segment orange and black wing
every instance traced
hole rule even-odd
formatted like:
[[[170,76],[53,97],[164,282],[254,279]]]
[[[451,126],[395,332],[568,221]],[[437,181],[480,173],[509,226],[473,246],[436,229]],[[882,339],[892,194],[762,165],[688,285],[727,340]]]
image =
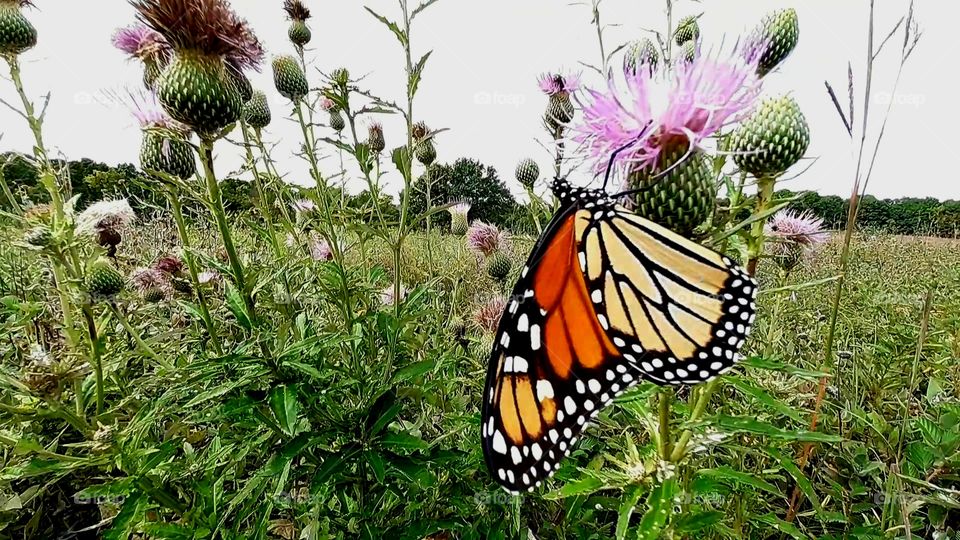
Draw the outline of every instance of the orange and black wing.
[[[553,221],[533,251],[503,315],[490,358],[483,402],[481,440],[488,468],[500,484],[511,491],[532,490],[555,471],[560,460],[568,454],[590,420],[617,395],[644,378],[660,384],[703,381],[730,368],[753,320],[755,283],[729,259],[610,204],[594,203],[567,207]]]

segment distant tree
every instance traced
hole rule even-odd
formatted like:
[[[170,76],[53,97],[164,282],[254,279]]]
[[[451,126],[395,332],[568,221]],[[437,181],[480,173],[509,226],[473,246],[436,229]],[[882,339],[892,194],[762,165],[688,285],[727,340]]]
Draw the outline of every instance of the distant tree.
[[[430,173],[432,208],[452,202],[465,200],[471,203],[470,221],[479,220],[505,227],[509,227],[518,205],[493,167],[485,166],[475,159],[461,158],[451,164],[436,164],[430,167]],[[411,208],[415,213],[423,212],[426,208],[427,176],[421,176],[412,187],[410,202]],[[436,215],[432,221],[440,226],[449,226],[449,215],[444,212]]]

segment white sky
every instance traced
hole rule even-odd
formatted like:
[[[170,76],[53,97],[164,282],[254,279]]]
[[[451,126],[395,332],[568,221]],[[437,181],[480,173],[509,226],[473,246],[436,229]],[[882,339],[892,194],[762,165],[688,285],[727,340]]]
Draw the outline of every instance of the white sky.
[[[440,0],[417,19],[412,42],[417,55],[433,49],[416,102],[416,116],[434,128],[450,128],[436,139],[441,163],[469,156],[495,167],[514,192],[521,191],[512,174],[518,160],[533,156],[545,171],[550,170],[550,156],[537,140],[545,137],[540,123],[546,100],[535,84],[538,73],[565,67],[580,70],[578,62],[599,63],[600,56],[589,7],[560,0]],[[23,56],[25,85],[34,97],[50,91],[53,96],[45,127],[48,144],[70,159],[86,157],[112,164],[137,161],[140,134],[127,110],[104,99],[104,93],[140,85],[142,71],[109,44],[113,29],[133,21],[133,9],[123,0],[98,0],[99,10],[91,2],[43,0],[28,15],[41,32],[39,46]],[[754,26],[768,9],[796,7],[802,32],[798,49],[779,72],[766,77],[765,94],[793,92],[813,129],[809,157],[819,158],[806,173],[783,186],[796,190],[811,188],[826,194],[849,195],[853,174],[853,148],[824,90],[824,80],[829,80],[845,99],[847,60],[853,60],[858,95],[863,90],[867,0],[675,0],[675,16],[706,12],[701,21],[705,47],[731,42]],[[924,35],[902,76],[869,192],[880,197],[919,196],[960,199],[960,186],[953,168],[958,156],[950,129],[958,125],[955,90],[958,43],[955,26],[960,10],[956,1],[917,0],[916,15]],[[402,53],[392,34],[364,10],[364,4],[392,19],[398,19],[397,0],[304,0],[315,14],[310,22],[315,35],[307,58],[325,72],[346,65],[354,76],[366,75],[363,84],[379,96],[402,101],[404,80]],[[604,0],[601,6],[604,22],[617,24],[605,33],[607,49],[649,34],[644,28],[664,26],[664,1]],[[292,181],[307,183],[306,166],[292,153],[300,147],[299,128],[283,118],[291,109],[273,88],[268,59],[263,71],[251,79],[270,96],[275,120],[265,136],[278,144],[274,156]],[[291,52],[281,0],[232,0],[236,10],[248,19],[271,54]],[[876,64],[872,102],[874,136],[891,93],[899,57],[899,33]],[[29,151],[33,142],[25,121],[0,106],[0,150]],[[905,12],[909,0],[878,0],[877,42]],[[240,150],[225,144],[219,146],[218,167],[221,176],[240,165]],[[399,117],[384,117],[388,149],[399,145],[404,137]],[[0,80],[0,98],[13,103],[17,99],[8,80]],[[339,169],[337,156],[329,149],[322,166],[328,173]],[[599,85],[599,76],[583,69],[586,83]],[[320,85],[319,73],[312,72],[312,86]],[[862,97],[857,104],[857,115],[862,114]]]

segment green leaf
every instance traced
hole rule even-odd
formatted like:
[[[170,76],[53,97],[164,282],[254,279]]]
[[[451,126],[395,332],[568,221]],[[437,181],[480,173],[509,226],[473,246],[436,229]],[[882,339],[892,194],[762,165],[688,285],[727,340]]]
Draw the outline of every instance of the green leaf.
[[[416,95],[426,63],[433,51],[432,50],[425,53],[414,66],[412,71],[409,75],[408,84],[408,95],[411,99]]]
[[[225,298],[228,307],[240,326],[248,330],[252,330],[253,326],[249,314],[247,313],[245,304],[236,288],[228,281],[226,281],[226,293]]]
[[[796,409],[776,399],[764,390],[756,386],[744,379],[736,377],[732,377],[725,381],[734,387],[744,394],[758,402],[798,422],[803,422],[804,418]]]
[[[402,146],[393,150],[391,155],[392,157],[392,161],[398,170],[404,177],[405,180],[412,180],[409,176],[411,175],[412,163],[411,153],[408,147]]]
[[[767,514],[762,516],[754,516],[755,519],[763,523],[765,523],[782,532],[787,534],[793,538],[799,540],[807,540],[810,538],[794,525],[781,519],[775,515],[771,514]]]
[[[397,371],[394,375],[392,380],[394,385],[405,382],[409,380],[417,378],[429,372],[435,368],[437,364],[437,360],[426,360],[409,365]]]
[[[111,500],[115,500],[126,497],[134,490],[136,480],[132,477],[127,477],[99,484],[89,486],[74,494],[73,499],[76,502],[84,501]]]
[[[689,533],[696,532],[706,529],[722,521],[725,516],[724,512],[716,511],[708,511],[704,512],[689,514],[677,519],[674,525],[677,532]]]
[[[618,518],[615,533],[616,540],[624,540],[630,523],[630,519],[643,492],[642,487],[637,485],[631,487],[623,497],[618,510]]]
[[[367,462],[370,466],[375,478],[378,483],[382,483],[384,481],[386,472],[386,465],[382,456],[373,450],[365,451],[365,457]]]
[[[751,487],[768,493],[778,498],[783,498],[783,493],[777,487],[762,479],[743,472],[737,471],[727,466],[723,466],[713,469],[707,469],[698,471],[697,475],[711,477],[729,483],[735,483]]]
[[[674,504],[673,500],[677,487],[676,479],[669,479],[655,488],[650,494],[647,501],[649,507],[645,513],[636,531],[637,538],[643,540],[654,540],[659,538],[669,518],[673,514]]]
[[[807,499],[810,501],[818,515],[823,513],[823,509],[820,500],[811,482],[794,462],[789,458],[771,448],[766,448],[765,452],[776,460],[784,470],[792,476],[798,487]]]
[[[317,470],[312,483],[316,486],[325,483],[336,474],[346,469],[347,461],[353,457],[359,451],[356,445],[351,445],[338,452],[327,455]]]
[[[760,369],[774,371],[801,378],[812,380],[817,380],[823,377],[829,377],[832,375],[825,372],[806,370],[784,363],[760,357],[751,357],[741,361],[740,365],[756,369]]]
[[[137,525],[142,519],[146,504],[146,495],[139,493],[126,499],[118,514],[113,518],[110,529],[104,533],[103,540],[127,540],[134,531]]]
[[[395,23],[378,14],[369,7],[364,7],[368,12],[378,20],[389,28],[400,42],[402,45],[407,46],[407,37],[404,31]]]
[[[603,488],[604,484],[600,479],[588,476],[578,480],[565,484],[561,489],[548,497],[549,498],[557,499],[591,494]]]
[[[770,424],[746,417],[717,416],[711,422],[724,431],[740,433],[750,433],[768,436],[776,439],[803,442],[838,443],[843,442],[843,437],[805,430],[784,430]]]
[[[299,411],[299,405],[296,387],[285,385],[274,388],[271,392],[270,397],[270,405],[276,419],[283,432],[290,436],[295,435],[297,424],[297,418]]]
[[[403,432],[389,432],[380,440],[383,447],[394,450],[425,450],[429,448],[429,445],[419,437]]]

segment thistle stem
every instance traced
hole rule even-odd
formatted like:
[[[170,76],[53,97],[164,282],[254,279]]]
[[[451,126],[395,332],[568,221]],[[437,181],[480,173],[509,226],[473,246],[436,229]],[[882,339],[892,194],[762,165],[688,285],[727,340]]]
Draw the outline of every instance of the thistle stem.
[[[173,365],[168,362],[157,354],[140,336],[138,332],[134,329],[127,318],[116,304],[112,300],[109,304],[110,310],[120,323],[124,329],[133,339],[138,348],[144,354],[167,369],[172,371]]]
[[[98,416],[103,413],[105,400],[104,397],[104,385],[103,370],[101,350],[102,344],[99,336],[93,311],[89,304],[82,305],[82,311],[86,323],[87,333],[89,339],[91,350],[91,360],[95,373],[96,411]]]
[[[658,393],[659,434],[660,454],[662,460],[667,461],[671,459],[672,446],[670,421],[671,417],[671,407],[673,396],[673,389],[665,388]]]
[[[205,180],[212,211],[224,245],[232,271],[233,278],[251,318],[256,321],[256,308],[254,300],[247,285],[244,273],[244,269],[235,246],[230,228],[226,218],[221,192],[213,168],[213,140],[204,137],[200,145],[200,155],[205,174]]]
[[[199,281],[199,273],[197,264],[191,250],[191,242],[182,211],[182,204],[176,188],[170,188],[166,193],[169,200],[182,246],[184,259],[187,265],[193,287],[196,292],[201,316],[216,354],[221,355],[222,349],[215,322],[211,316],[206,295]]]
[[[764,244],[764,230],[765,220],[757,220],[752,226],[751,234],[748,247],[748,252],[749,256],[747,268],[750,275],[755,275]],[[762,214],[768,210],[772,201],[774,192],[774,188],[776,181],[775,177],[763,176],[757,179],[758,190],[757,195],[756,214]]]
[[[711,398],[719,384],[720,378],[715,378],[707,383],[699,389],[696,401],[689,417],[688,422],[693,423],[698,422],[703,416]],[[693,434],[692,430],[687,429],[681,435],[670,456],[670,461],[674,463],[679,462],[686,455],[688,446]]]

